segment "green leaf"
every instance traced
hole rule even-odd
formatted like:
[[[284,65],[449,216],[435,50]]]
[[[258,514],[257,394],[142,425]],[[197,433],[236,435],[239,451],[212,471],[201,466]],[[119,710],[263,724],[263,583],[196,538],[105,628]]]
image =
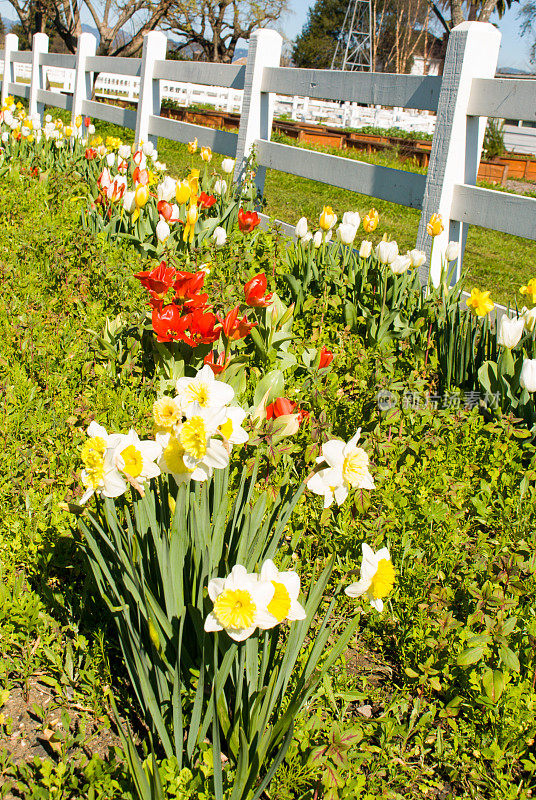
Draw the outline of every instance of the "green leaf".
[[[510,648],[504,646],[499,648],[499,656],[501,661],[507,669],[511,670],[515,672],[520,672],[520,664],[519,660],[517,656]]]
[[[462,666],[463,667],[468,666],[477,662],[482,658],[485,651],[485,646],[477,646],[475,647],[470,647],[466,649],[458,656],[457,661],[458,666]]]
[[[284,391],[284,379],[283,372],[279,369],[268,372],[259,382],[255,391],[253,404],[255,408],[266,398],[265,402],[269,403],[281,396]]]
[[[487,667],[482,676],[482,684],[489,700],[490,700],[494,703],[498,702],[504,689],[505,681],[503,672],[499,670],[493,670]]]

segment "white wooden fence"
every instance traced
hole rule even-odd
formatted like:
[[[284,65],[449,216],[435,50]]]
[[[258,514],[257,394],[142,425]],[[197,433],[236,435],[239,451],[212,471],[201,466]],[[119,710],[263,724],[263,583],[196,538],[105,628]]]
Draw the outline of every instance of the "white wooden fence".
[[[281,38],[274,30],[258,30],[251,38],[246,66],[165,60],[167,39],[160,31],[146,35],[141,59],[97,57],[95,36],[85,33],[80,36],[76,56],[48,54],[48,38],[43,34],[35,34],[32,52],[19,52],[17,36],[8,33],[5,43],[2,102],[9,93],[29,99],[30,114],[43,113],[45,104],[71,110],[73,116],[85,114],[135,131],[135,142],[161,137],[185,143],[197,136],[199,143],[227,156],[236,157],[236,179],[242,174],[248,155],[254,147],[259,167],[256,180],[262,191],[267,167],[422,210],[417,245],[430,254],[431,240],[426,234],[426,223],[433,212],[440,212],[445,222],[445,232],[436,238],[430,266],[434,280],[440,272],[440,255],[449,240],[459,241],[463,252],[468,224],[472,224],[536,240],[536,199],[476,187],[476,178],[487,116],[536,122],[536,80],[494,78],[501,34],[490,24],[473,22],[460,24],[451,33],[442,77],[280,68]],[[436,114],[437,120],[427,176],[270,142],[275,94],[423,110]],[[172,81],[244,90],[239,134],[160,117],[161,83]],[[94,74],[103,72],[140,78],[140,91],[137,112],[91,100]],[[45,67],[61,67],[75,70],[72,97],[45,89]],[[31,79],[28,85],[15,82],[15,63],[31,64]]]

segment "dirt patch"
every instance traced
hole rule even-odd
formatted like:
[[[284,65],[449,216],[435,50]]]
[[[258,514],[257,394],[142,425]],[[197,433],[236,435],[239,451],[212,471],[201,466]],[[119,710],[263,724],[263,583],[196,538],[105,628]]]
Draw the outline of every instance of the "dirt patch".
[[[519,194],[536,194],[536,182],[516,180],[512,179],[507,179],[505,185],[506,188]]]

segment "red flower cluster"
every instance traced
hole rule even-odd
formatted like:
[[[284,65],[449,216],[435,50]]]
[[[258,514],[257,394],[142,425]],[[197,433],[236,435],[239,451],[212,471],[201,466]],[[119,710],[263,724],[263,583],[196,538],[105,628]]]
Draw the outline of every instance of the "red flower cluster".
[[[299,423],[308,418],[310,413],[305,410],[297,407],[297,403],[286,398],[278,398],[266,407],[266,416],[267,420],[274,419],[291,414],[297,414]]]
[[[245,211],[241,207],[238,212],[238,223],[240,231],[244,233],[248,233],[252,231],[260,222],[260,218],[257,212]]]

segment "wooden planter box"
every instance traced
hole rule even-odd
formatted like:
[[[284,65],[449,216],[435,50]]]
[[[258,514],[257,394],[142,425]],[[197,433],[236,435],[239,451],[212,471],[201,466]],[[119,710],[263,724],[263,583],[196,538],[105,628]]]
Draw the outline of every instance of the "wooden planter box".
[[[493,162],[481,162],[478,171],[478,180],[483,180],[498,183],[504,185],[509,174],[509,169],[508,164],[505,164]]]
[[[503,156],[497,160],[499,164],[504,164],[508,166],[508,177],[521,180],[536,180],[536,159],[529,156],[525,157],[520,156],[516,157]]]
[[[342,147],[346,137],[342,134],[334,134],[322,131],[304,130],[300,130],[298,137],[298,141],[300,141],[338,148]]]

